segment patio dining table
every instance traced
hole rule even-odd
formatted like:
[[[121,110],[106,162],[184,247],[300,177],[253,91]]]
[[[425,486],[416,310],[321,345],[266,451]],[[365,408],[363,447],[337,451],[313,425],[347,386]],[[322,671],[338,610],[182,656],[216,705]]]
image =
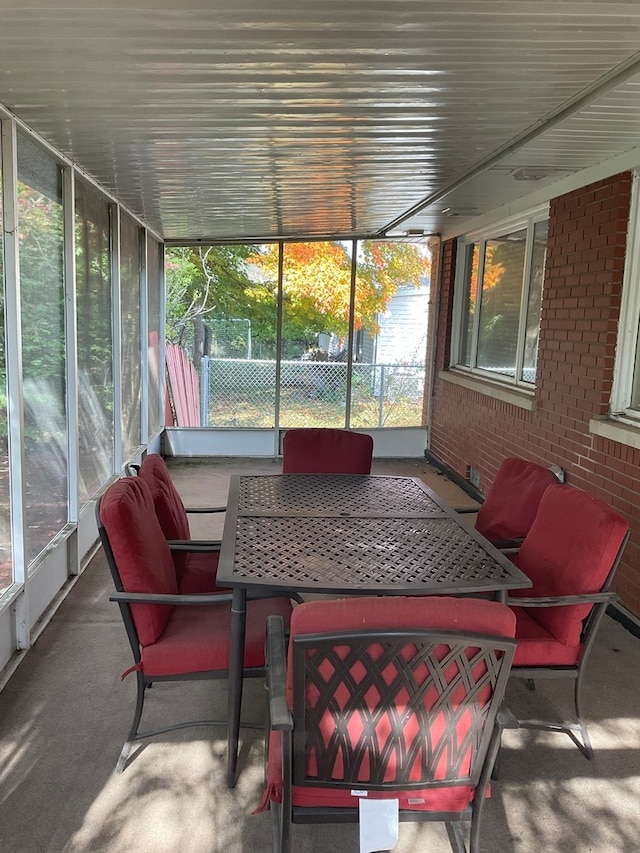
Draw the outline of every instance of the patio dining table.
[[[231,479],[218,573],[219,585],[233,588],[229,672],[228,757],[228,787],[236,783],[242,688],[247,593],[361,595],[409,595],[491,593],[502,600],[509,589],[531,587],[529,579],[470,525],[467,519],[448,506],[418,478],[395,476],[366,476],[303,474],[235,475]]]

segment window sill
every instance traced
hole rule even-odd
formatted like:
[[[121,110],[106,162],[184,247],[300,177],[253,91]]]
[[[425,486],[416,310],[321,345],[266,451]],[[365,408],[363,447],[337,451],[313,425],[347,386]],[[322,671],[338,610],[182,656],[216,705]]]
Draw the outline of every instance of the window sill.
[[[508,386],[503,383],[473,374],[453,369],[439,371],[439,378],[443,381],[451,383],[486,395],[526,410],[531,411],[535,410],[535,400],[534,391]]]
[[[640,423],[630,419],[616,418],[609,416],[601,418],[596,418],[589,421],[589,433],[632,447],[636,449],[640,449]]]

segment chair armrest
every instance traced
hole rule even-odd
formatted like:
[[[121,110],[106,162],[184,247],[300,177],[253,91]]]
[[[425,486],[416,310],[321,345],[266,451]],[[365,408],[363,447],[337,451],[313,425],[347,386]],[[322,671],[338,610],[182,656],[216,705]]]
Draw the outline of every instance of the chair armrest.
[[[266,676],[269,701],[269,713],[272,730],[293,731],[293,719],[287,704],[285,694],[286,670],[286,650],[283,619],[279,616],[271,616],[267,619],[266,642],[266,657],[267,663]]]
[[[570,606],[574,605],[590,603],[614,602],[618,598],[615,592],[600,592],[598,593],[587,593],[574,595],[528,598],[522,597],[507,597],[506,603],[513,606],[534,607]]]
[[[141,593],[132,593],[124,591],[116,591],[110,594],[109,600],[118,603],[139,603],[181,605],[202,605],[222,603],[231,603],[232,597],[231,593],[192,594],[188,595],[175,594]]]
[[[201,552],[219,552],[221,548],[221,540],[167,540],[170,550],[174,551]]]
[[[232,592],[226,588],[224,592],[196,593],[186,594],[131,593],[124,591],[114,591],[110,596],[109,600],[114,602],[191,605],[226,603],[232,603]],[[288,597],[285,592],[273,590],[262,590],[264,591],[248,592],[247,601],[267,600],[276,597]]]
[[[227,506],[218,506],[214,507],[185,507],[185,512],[189,514],[204,513],[218,513],[227,511]]]

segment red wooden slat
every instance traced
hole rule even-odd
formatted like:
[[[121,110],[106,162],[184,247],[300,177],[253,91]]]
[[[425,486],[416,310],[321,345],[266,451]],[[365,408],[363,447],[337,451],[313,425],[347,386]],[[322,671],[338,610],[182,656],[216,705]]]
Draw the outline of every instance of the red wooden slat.
[[[200,426],[200,408],[199,379],[196,369],[182,348],[173,344],[166,344],[166,362],[167,368],[169,404],[173,411],[172,421],[178,426]]]

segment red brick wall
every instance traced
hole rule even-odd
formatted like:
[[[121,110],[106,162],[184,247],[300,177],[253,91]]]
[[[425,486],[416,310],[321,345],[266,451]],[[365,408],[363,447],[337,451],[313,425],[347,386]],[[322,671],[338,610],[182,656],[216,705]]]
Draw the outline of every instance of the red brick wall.
[[[481,473],[481,488],[486,493],[502,460],[512,454],[547,464],[556,463],[566,470],[569,483],[597,494],[630,519],[633,534],[614,585],[624,605],[640,616],[640,451],[589,433],[589,419],[607,414],[611,390],[625,257],[631,183],[631,174],[623,173],[552,200],[541,321],[535,411],[529,411],[438,379],[437,371],[448,365],[452,310],[455,246],[452,240],[443,246],[436,378],[434,385],[430,448],[434,455],[466,477],[470,465]]]

